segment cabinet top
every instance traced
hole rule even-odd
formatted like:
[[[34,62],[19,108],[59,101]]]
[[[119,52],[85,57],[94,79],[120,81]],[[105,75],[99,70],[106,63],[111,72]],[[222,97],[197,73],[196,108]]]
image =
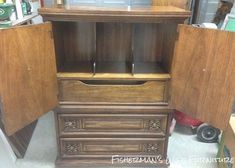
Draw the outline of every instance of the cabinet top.
[[[44,20],[57,21],[82,21],[105,22],[165,22],[169,21],[174,22],[181,22],[191,16],[191,12],[177,7],[171,6],[144,6],[122,7],[112,7],[90,6],[77,6],[61,5],[63,6],[58,6],[44,7],[39,9],[39,13],[43,16]]]

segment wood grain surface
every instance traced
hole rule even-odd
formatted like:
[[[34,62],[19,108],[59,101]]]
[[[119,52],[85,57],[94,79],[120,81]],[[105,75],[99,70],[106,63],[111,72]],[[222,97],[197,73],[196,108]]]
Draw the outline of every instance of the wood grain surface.
[[[98,114],[81,114],[85,112],[78,110],[78,114],[59,114],[58,116],[59,128],[59,132],[60,136],[68,136],[73,137],[77,136],[82,137],[124,137],[129,137],[133,136],[138,137],[157,137],[166,135],[167,125],[167,114],[106,114],[102,113]],[[142,111],[145,113],[145,110]]]
[[[6,29],[0,30],[0,75],[0,85],[3,115],[2,117],[7,134],[11,135],[20,129],[31,123],[44,113],[49,111],[57,105],[57,92],[58,88],[57,85],[54,46],[52,35],[52,28],[50,23]]]
[[[111,160],[112,155],[118,154],[121,155],[159,155],[163,156],[164,152],[165,138],[61,138],[60,140],[61,150],[61,154],[62,158],[95,158],[93,159],[102,158],[110,158]]]
[[[191,26],[181,25],[179,28],[179,38],[177,45],[173,63],[171,93],[171,101],[172,107],[204,122],[209,123],[218,128],[225,130],[229,122],[230,115],[232,111],[232,106],[235,95],[235,59],[234,55],[235,51],[235,33],[218,30],[197,28]]]
[[[96,28],[96,61],[99,62],[105,61],[110,62],[108,61],[122,62],[131,61],[131,44],[132,32],[132,28],[131,24],[125,23],[97,23]]]
[[[167,90],[167,81],[149,81],[145,82],[139,81],[142,83],[132,83],[136,81],[121,81],[122,83],[115,84],[115,81],[112,81],[112,83],[107,83],[111,81],[100,81],[104,83],[99,84],[93,83],[97,81],[87,81],[87,82],[76,80],[60,80],[59,83],[60,96],[59,97],[60,101],[65,102],[74,102],[75,104],[79,103],[94,104],[101,104],[99,103],[112,104],[155,104],[167,102],[167,97],[164,95]]]
[[[44,7],[39,9],[39,14],[42,15],[45,20],[58,21],[87,21],[98,22],[96,21],[103,22],[115,22],[142,23],[140,22],[149,23],[158,23],[163,22],[165,23],[169,21],[172,22],[176,22],[180,20],[184,20],[190,16],[190,11],[173,6],[154,6],[144,7],[138,6],[129,8],[125,7],[112,7],[80,6],[65,6],[67,5],[59,7],[55,6],[50,6]]]

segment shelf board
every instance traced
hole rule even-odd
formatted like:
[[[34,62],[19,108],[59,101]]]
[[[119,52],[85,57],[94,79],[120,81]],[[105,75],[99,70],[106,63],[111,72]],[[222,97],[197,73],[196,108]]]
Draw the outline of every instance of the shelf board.
[[[168,20],[172,21],[177,22],[177,20],[184,20],[190,16],[191,12],[177,7],[171,6],[139,6],[128,7],[126,6],[122,7],[118,7],[86,6],[78,6],[74,5],[68,6],[69,5],[59,6],[52,5],[39,9],[39,14],[43,16],[44,19],[54,21],[92,21],[96,22],[97,21],[108,22],[112,21],[113,22],[121,22],[119,21],[128,22],[165,22]]]
[[[128,74],[122,74],[114,73],[116,74],[108,73],[101,73],[93,75],[92,73],[73,73],[63,72],[59,72],[58,74],[57,72],[57,77],[61,79],[75,79],[100,80],[168,80],[171,78],[170,74],[167,73],[163,74],[134,74],[136,75]]]
[[[166,72],[161,68],[159,64],[155,63],[134,63],[136,64],[135,68],[135,72],[132,76],[131,69],[131,64],[130,64],[123,62],[102,62],[97,63],[96,69],[96,73],[94,74],[92,70],[92,64],[89,62],[74,62],[72,63],[68,63],[66,64],[60,69],[58,75],[57,73],[58,78],[73,78],[98,80],[99,79],[110,80],[108,79],[133,80],[165,80],[170,79],[170,74]]]

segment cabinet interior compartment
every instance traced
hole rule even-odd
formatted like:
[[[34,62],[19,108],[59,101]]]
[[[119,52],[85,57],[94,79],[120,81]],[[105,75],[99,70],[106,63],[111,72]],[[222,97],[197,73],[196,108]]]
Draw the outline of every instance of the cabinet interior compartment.
[[[93,71],[92,67],[94,60],[94,59],[96,52],[96,47],[95,43],[96,39],[95,23],[83,22],[84,23],[76,22],[53,22],[53,29],[55,41],[55,48],[57,59],[57,68],[58,72],[73,72],[88,73],[92,73]]]
[[[177,24],[172,22],[172,23],[133,23],[109,22],[53,22],[53,27],[55,42],[55,48],[57,59],[57,69],[59,73],[83,73],[92,75],[94,77],[98,74],[128,74],[134,76],[140,74],[166,74],[170,72],[171,61],[173,55],[174,45],[177,35]]]
[[[131,73],[132,52],[131,49],[132,28],[131,24],[125,23],[97,23],[96,28],[96,62],[97,64],[96,73]]]

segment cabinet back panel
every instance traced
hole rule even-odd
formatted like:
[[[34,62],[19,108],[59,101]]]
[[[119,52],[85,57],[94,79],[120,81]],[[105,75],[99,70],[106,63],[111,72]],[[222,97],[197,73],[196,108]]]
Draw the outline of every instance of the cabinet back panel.
[[[66,33],[64,33],[64,42],[65,60],[66,62],[83,61],[91,61],[95,55],[95,42],[96,36],[95,23],[83,22],[67,22],[66,21],[65,26]]]
[[[131,24],[125,23],[97,23],[96,32],[97,30],[97,40],[96,38],[97,45],[97,53],[96,60],[99,61],[114,61],[116,62],[131,61],[131,44],[132,32],[132,28]]]
[[[52,22],[53,31],[54,41],[55,47],[56,59],[57,68],[60,68],[61,67],[63,62],[65,61],[65,56],[64,58],[65,53],[64,50],[64,42],[63,37],[64,29],[65,25],[64,27],[64,22]]]
[[[133,28],[134,34],[133,38],[134,58],[134,62],[137,63],[148,63],[148,65],[155,63],[160,63],[166,72],[170,72],[171,68],[172,56],[173,56],[175,43],[177,36],[177,23],[169,23],[165,24],[134,24]]]
[[[133,26],[134,36],[133,34],[134,60],[137,62],[156,62],[161,61],[162,54],[163,38],[163,30],[161,24],[134,24]]]

